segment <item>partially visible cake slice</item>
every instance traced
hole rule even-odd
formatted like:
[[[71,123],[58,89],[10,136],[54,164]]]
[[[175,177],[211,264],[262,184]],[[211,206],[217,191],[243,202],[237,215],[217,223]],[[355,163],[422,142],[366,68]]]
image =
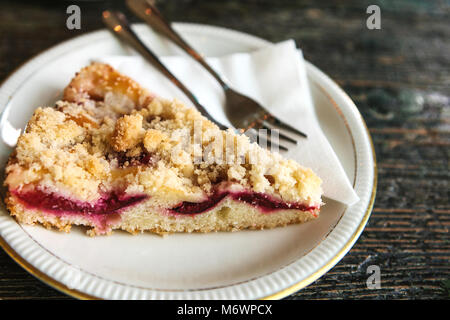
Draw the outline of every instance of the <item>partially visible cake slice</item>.
[[[321,204],[321,181],[311,170],[251,143],[246,136],[220,130],[194,109],[186,107],[178,101],[170,101],[154,96],[127,77],[120,74],[108,65],[95,63],[80,71],[65,90],[63,100],[57,102],[55,107],[38,108],[21,136],[7,166],[5,184],[8,189],[6,203],[10,213],[23,223],[37,223],[69,232],[72,225],[83,225],[89,227],[89,235],[109,234],[114,228],[131,232],[150,231],[158,233],[227,231],[270,228],[308,221],[318,216]]]

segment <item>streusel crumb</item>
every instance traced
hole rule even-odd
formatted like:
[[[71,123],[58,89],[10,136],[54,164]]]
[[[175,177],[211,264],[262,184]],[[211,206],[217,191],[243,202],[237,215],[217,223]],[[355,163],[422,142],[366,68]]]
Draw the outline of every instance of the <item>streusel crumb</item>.
[[[148,129],[145,133],[144,140],[143,139],[144,146],[148,152],[152,152],[156,151],[158,147],[161,143],[162,141],[167,139],[166,134],[159,130],[152,129]]]
[[[115,130],[111,139],[111,143],[114,150],[119,151],[125,151],[134,147],[141,141],[141,137],[143,133],[142,128],[142,124],[143,116],[137,113],[138,114],[125,115],[117,120],[115,127]]]
[[[301,201],[311,203],[320,203],[320,180],[311,170],[251,143],[246,136],[235,134],[232,130],[222,131],[214,124],[205,118],[195,109],[187,107],[177,100],[172,101],[152,96],[128,78],[119,74],[109,66],[94,64],[80,71],[65,92],[66,101],[57,102],[56,108],[38,108],[29,123],[26,132],[19,138],[16,156],[7,169],[8,177],[5,184],[17,187],[17,182],[46,184],[49,188],[62,188],[81,199],[92,199],[98,197],[100,191],[125,186],[131,190],[140,190],[150,195],[157,191],[190,200],[200,199],[212,191],[214,185],[224,182],[233,182],[261,193],[272,194],[286,201]]]

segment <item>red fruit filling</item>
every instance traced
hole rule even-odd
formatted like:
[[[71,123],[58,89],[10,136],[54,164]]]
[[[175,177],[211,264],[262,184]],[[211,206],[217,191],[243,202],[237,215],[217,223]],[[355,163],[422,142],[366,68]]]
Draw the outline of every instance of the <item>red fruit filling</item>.
[[[300,203],[296,203],[286,202],[272,197],[266,194],[248,191],[235,192],[223,191],[216,191],[204,201],[200,202],[183,202],[179,205],[169,210],[171,213],[180,214],[199,214],[207,211],[218,205],[221,201],[227,197],[231,197],[235,201],[240,201],[256,207],[264,213],[269,213],[277,210],[288,209],[294,209],[304,211],[310,211],[312,214],[319,206],[311,206]]]
[[[124,209],[133,206],[149,197],[146,195],[128,195],[122,192],[115,191],[105,194],[95,202],[86,202],[70,199],[42,189],[35,188],[27,191],[10,191],[26,208],[40,210],[57,216],[74,215],[82,216],[88,219],[101,231],[107,231],[108,226],[116,222],[120,222],[120,212]]]
[[[71,199],[40,189],[33,189],[33,190],[22,192],[14,191],[12,192],[20,201],[28,207],[54,213],[78,214],[80,213],[92,215],[98,215],[116,212],[133,205],[147,198],[147,195],[128,195],[122,192],[116,192],[114,191],[104,195],[95,202],[85,202]]]
[[[117,162],[119,167],[131,166],[140,166],[138,165],[147,166],[153,166],[156,161],[154,155],[145,152],[135,157],[131,157],[127,156],[125,152],[119,152],[116,154],[112,154],[107,158],[113,159],[117,159]]]
[[[104,228],[117,219],[120,219],[120,211],[136,204],[148,198],[148,196],[143,194],[133,195],[129,195],[122,192],[113,191],[105,194],[95,202],[85,202],[71,199],[37,188],[29,190],[14,191],[10,192],[24,205],[28,208],[40,210],[61,216],[68,215],[81,215],[91,220],[99,227]],[[200,214],[208,211],[216,206],[227,197],[231,197],[235,201],[241,201],[258,208],[262,213],[268,213],[284,209],[294,209],[313,213],[319,206],[311,206],[300,203],[294,203],[282,201],[266,194],[247,191],[234,192],[217,190],[203,202],[184,202],[170,209],[168,212],[179,215],[191,215]]]

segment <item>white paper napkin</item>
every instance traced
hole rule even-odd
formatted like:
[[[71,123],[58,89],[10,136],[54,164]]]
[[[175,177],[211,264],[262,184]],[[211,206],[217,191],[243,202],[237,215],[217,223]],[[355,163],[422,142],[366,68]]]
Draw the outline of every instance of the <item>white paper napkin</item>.
[[[323,181],[324,196],[348,205],[356,203],[359,199],[352,187],[348,178],[334,151],[320,128],[315,112],[309,89],[303,55],[296,47],[294,41],[290,40],[261,49],[251,53],[238,53],[218,58],[207,58],[208,63],[223,76],[228,80],[232,87],[254,99],[264,106],[275,116],[309,135],[307,139],[299,138],[297,146],[291,148],[284,156],[295,160],[304,166],[312,168]],[[224,108],[225,97],[222,89],[214,79],[201,66],[188,56],[169,56],[160,58],[166,66],[189,88],[215,119],[224,124],[230,124],[225,115]],[[108,63],[121,72],[129,76],[154,93],[164,98],[177,98],[188,105],[193,106],[185,95],[159,72],[141,57],[136,55],[128,56],[111,56],[94,59],[98,61]]]

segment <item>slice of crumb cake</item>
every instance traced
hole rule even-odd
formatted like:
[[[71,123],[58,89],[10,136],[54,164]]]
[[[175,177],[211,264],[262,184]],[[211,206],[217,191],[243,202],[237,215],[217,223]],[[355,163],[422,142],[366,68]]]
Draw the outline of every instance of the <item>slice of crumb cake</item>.
[[[104,64],[94,63],[80,71],[65,90],[63,100],[57,102],[55,107],[38,108],[27,125],[26,131],[21,135],[6,168],[7,208],[20,222],[30,224],[37,223],[69,232],[72,225],[88,226],[90,235],[107,234],[116,228],[134,233],[147,230],[158,233],[227,231],[270,228],[303,222],[317,217],[321,204],[321,181],[311,170],[251,143],[246,136],[235,134],[232,130],[222,131],[193,108],[188,108],[179,102],[162,99],[151,94],[132,80]]]

